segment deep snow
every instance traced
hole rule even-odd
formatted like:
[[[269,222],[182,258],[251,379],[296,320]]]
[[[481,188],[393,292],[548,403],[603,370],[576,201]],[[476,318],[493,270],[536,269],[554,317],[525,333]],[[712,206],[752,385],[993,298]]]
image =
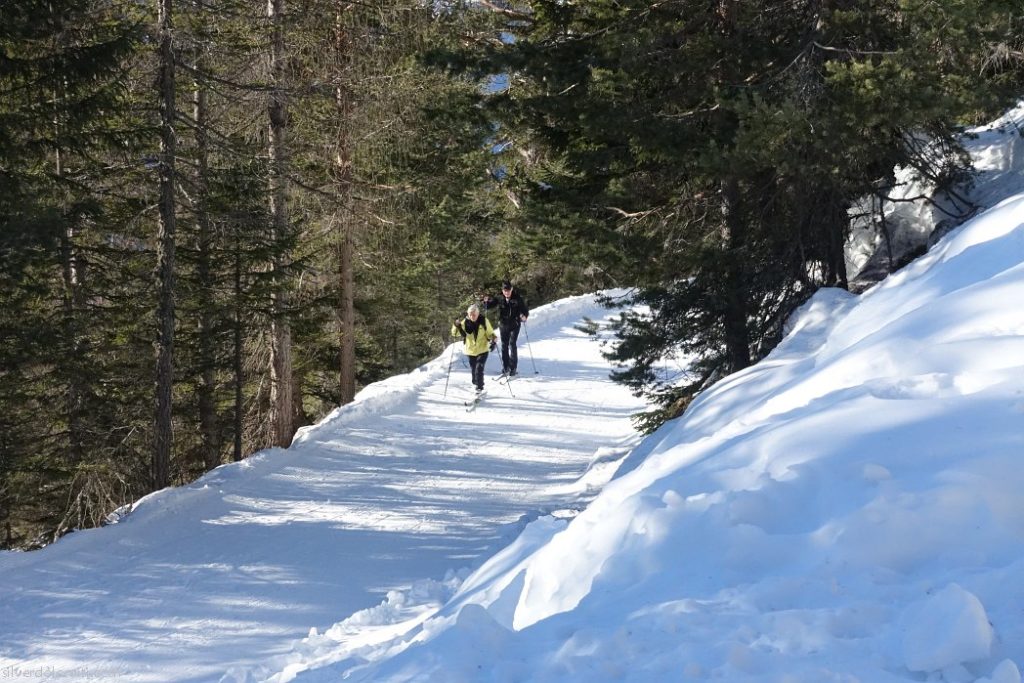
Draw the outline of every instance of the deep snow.
[[[441,608],[411,620],[383,611],[361,612],[299,643],[289,660],[277,660],[272,681],[509,681],[550,682],[723,680],[727,681],[1019,683],[1024,650],[1024,314],[1024,195],[1004,196],[1024,190],[1016,125],[981,128],[971,146],[983,174],[974,199],[991,209],[947,236],[928,255],[858,297],[836,290],[821,291],[790,321],[788,337],[766,360],[706,390],[681,419],[668,423],[634,450],[590,506],[570,521],[543,517],[467,579]],[[385,604],[409,608],[417,596],[398,593]],[[1002,122],[1015,124],[1024,112],[1016,110]]]
[[[822,290],[791,319],[787,338],[766,360],[711,387],[682,416],[640,442],[628,424],[639,402],[610,382],[596,343],[572,327],[584,316],[605,316],[587,296],[538,309],[529,327],[539,374],[512,383],[513,397],[493,383],[483,407],[466,414],[459,398],[441,397],[449,356],[365,390],[357,401],[299,436],[294,446],[220,468],[190,487],[153,494],[117,526],[72,535],[41,552],[0,554],[0,576],[8,589],[0,604],[0,668],[45,680],[102,680],[149,681],[597,682],[634,681],[1020,683],[1024,656],[1024,196],[1019,136],[1014,126],[980,128],[972,149],[984,172],[975,197],[991,209],[948,235],[925,256],[860,296]],[[468,372],[456,364],[452,384],[465,393]],[[1019,109],[1002,123],[1021,121]]]
[[[122,522],[100,529],[76,532],[37,552],[0,554],[0,678],[56,681],[95,680],[124,682],[217,681],[222,675],[255,676],[267,660],[285,653],[312,628],[325,629],[345,615],[380,604],[391,591],[414,589],[408,601],[444,598],[470,569],[515,538],[529,520],[566,508],[580,508],[613,473],[615,462],[639,440],[629,418],[643,403],[609,380],[598,342],[573,327],[587,315],[600,319],[610,314],[589,296],[565,300],[535,310],[520,341],[522,377],[506,388],[491,380],[485,404],[468,414],[462,404],[472,385],[460,351],[449,351],[420,369],[370,386],[351,404],[298,435],[291,448],[267,450],[236,464],[222,466],[188,487],[160,491],[142,499]],[[417,614],[424,606],[374,608],[370,613]],[[501,364],[491,357],[488,367],[493,375]],[[453,367],[445,396],[448,364]]]

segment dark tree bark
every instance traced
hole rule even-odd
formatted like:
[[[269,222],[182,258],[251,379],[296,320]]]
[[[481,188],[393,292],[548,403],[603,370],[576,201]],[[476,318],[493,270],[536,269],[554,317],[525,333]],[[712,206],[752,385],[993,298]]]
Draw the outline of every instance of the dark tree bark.
[[[209,144],[207,87],[201,75],[204,71],[205,65],[201,56],[197,54],[194,66],[195,79],[193,86],[193,112],[195,128],[196,180],[194,208],[197,226],[197,272],[201,297],[209,303],[214,297],[214,285],[211,266],[212,224],[209,209]],[[220,465],[220,443],[215,398],[215,368],[214,312],[212,306],[202,304],[199,311],[198,330],[198,356],[200,380],[197,390],[201,441],[201,452],[204,468],[210,470]]]
[[[352,182],[352,142],[350,132],[352,108],[352,95],[346,79],[350,77],[346,67],[351,61],[351,43],[345,25],[345,15],[351,6],[349,2],[339,0],[336,15],[335,40],[336,65],[338,72],[335,93],[335,104],[338,123],[338,133],[336,142],[335,171],[336,191],[341,208],[338,224],[338,251],[340,298],[339,303],[340,385],[340,402],[345,405],[355,399],[355,331],[353,239]]]
[[[233,285],[234,306],[232,364],[234,392],[233,419],[233,460],[237,462],[242,460],[243,454],[243,413],[244,409],[243,396],[245,378],[244,373],[244,320],[245,312],[243,302],[242,279],[242,264],[240,239],[236,239],[234,260]]]
[[[725,259],[723,280],[724,284],[724,302],[723,321],[727,358],[730,372],[734,372],[750,365],[750,337],[745,293],[746,289],[742,274],[743,253],[746,237],[746,227],[738,210],[740,199],[739,183],[733,178],[727,178],[722,184],[723,244]]]
[[[287,197],[288,186],[286,173],[288,116],[285,95],[285,43],[284,22],[285,0],[269,0],[267,7],[271,28],[270,74],[272,87],[268,109],[269,125],[269,189],[272,242],[287,244],[290,231]],[[279,249],[274,257],[274,291],[272,295],[271,366],[271,416],[273,445],[288,447],[294,434],[293,407],[293,383],[291,326],[288,318],[289,298],[284,268],[285,260]]]
[[[67,386],[66,401],[66,416],[68,424],[68,457],[74,463],[82,462],[84,455],[83,399],[87,391],[80,368],[87,350],[79,324],[79,318],[82,314],[83,300],[80,265],[75,246],[76,232],[72,216],[67,215],[67,207],[62,207],[66,224],[61,231],[60,244],[62,279],[63,286],[62,297],[63,330],[70,345],[71,357],[64,360]],[[64,176],[64,161],[62,149],[55,152],[55,173],[58,180]],[[58,124],[58,139],[60,133]]]
[[[158,304],[156,317],[157,329],[156,354],[157,358],[156,379],[155,445],[152,463],[152,480],[155,490],[168,486],[170,479],[170,460],[173,441],[172,417],[173,349],[175,321],[175,234],[176,227],[175,178],[176,137],[175,132],[176,105],[175,100],[175,69],[173,49],[173,0],[158,0],[158,21],[159,67],[158,88],[160,104],[159,215],[157,249]]]

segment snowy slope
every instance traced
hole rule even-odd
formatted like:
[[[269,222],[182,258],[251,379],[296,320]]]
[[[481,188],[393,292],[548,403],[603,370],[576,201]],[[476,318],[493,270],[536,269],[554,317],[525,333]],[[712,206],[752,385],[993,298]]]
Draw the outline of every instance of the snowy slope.
[[[788,337],[768,359],[719,383],[699,398],[684,417],[666,425],[636,448],[624,470],[572,521],[542,518],[466,580],[440,609],[408,620],[388,607],[408,609],[419,602],[415,591],[396,593],[376,610],[363,611],[301,642],[289,658],[273,661],[271,681],[476,682],[589,683],[609,681],[866,682],[1020,683],[1024,648],[1024,194],[1016,194],[947,236],[928,255],[857,298],[836,290],[820,292],[794,317]],[[1016,137],[985,130],[974,147],[979,157],[1007,164],[991,187],[1022,191]]]
[[[468,415],[461,407],[469,372],[456,361],[448,396],[444,396],[448,353],[415,372],[375,385],[283,450],[271,450],[213,472],[192,486],[151,494],[121,524],[72,535],[36,553],[0,553],[0,678],[57,681],[224,681],[521,682],[688,681],[1020,683],[1024,652],[1024,197],[1018,137],[993,127],[979,131],[974,153],[987,169],[977,195],[994,208],[947,236],[929,255],[860,296],[823,290],[792,320],[789,336],[768,359],[708,390],[683,417],[639,443],[627,420],[640,403],[610,381],[596,343],[572,327],[581,317],[605,315],[587,296],[536,310],[528,328],[540,374],[491,390],[485,405]]]
[[[462,406],[470,388],[469,373],[458,350],[445,396],[451,349],[421,369],[366,388],[354,402],[299,435],[291,448],[265,451],[237,464],[223,466],[189,486],[148,495],[120,524],[74,533],[35,553],[0,552],[0,679],[44,681],[203,682],[270,675],[263,662],[288,655],[294,642],[352,612],[379,605],[393,591],[413,591],[416,601],[375,609],[411,617],[449,597],[468,571],[516,537],[527,521],[565,507],[581,507],[613,474],[615,463],[639,440],[628,417],[643,405],[611,380],[597,342],[572,327],[587,315],[599,320],[609,314],[590,297],[576,297],[535,310],[520,341],[522,378],[505,388],[492,381],[486,402],[470,414]],[[501,363],[492,357],[488,368],[493,374]]]

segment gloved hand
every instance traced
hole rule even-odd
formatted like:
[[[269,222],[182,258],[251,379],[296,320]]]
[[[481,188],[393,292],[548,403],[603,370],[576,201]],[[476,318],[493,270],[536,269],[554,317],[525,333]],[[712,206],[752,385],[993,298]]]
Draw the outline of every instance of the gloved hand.
[[[496,347],[496,341],[492,339],[489,348],[491,352],[495,351]]]

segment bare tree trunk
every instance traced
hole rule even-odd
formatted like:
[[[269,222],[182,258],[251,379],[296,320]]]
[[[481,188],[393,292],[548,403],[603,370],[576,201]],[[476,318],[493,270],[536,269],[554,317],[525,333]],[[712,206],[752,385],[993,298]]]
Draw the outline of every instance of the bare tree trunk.
[[[61,258],[63,289],[62,301],[64,333],[71,344],[71,358],[66,359],[68,376],[67,381],[66,408],[68,424],[68,454],[72,462],[81,462],[84,455],[84,429],[82,423],[83,400],[85,393],[80,369],[85,350],[78,321],[83,305],[80,279],[81,275],[77,256],[75,250],[75,227],[70,217],[65,215],[64,219],[67,223],[61,233]],[[59,179],[64,175],[63,152],[59,148],[55,154],[55,174]]]
[[[175,70],[173,48],[172,0],[158,0],[159,77],[160,111],[159,216],[157,248],[157,277],[159,285],[157,317],[157,345],[155,434],[155,445],[152,463],[152,476],[154,489],[166,487],[170,480],[170,460],[173,441],[172,418],[173,351],[175,304],[175,165],[176,143],[174,126],[176,113],[175,94]]]
[[[340,281],[341,288],[340,305],[340,401],[343,405],[352,402],[355,396],[355,320],[354,297],[353,242],[350,230],[343,229],[340,239],[339,251]]]
[[[272,87],[268,109],[269,119],[269,187],[272,241],[287,245],[290,230],[287,200],[286,155],[287,111],[284,93],[285,67],[284,0],[268,0],[267,11],[271,26],[271,51],[270,66]],[[271,407],[272,439],[275,446],[288,447],[294,434],[293,409],[293,382],[290,322],[288,318],[289,300],[284,266],[286,260],[279,250],[273,262],[274,286],[272,297],[271,359]]]
[[[849,288],[845,257],[845,245],[848,222],[849,222],[848,207],[839,194],[833,190],[828,193],[827,199],[829,203],[827,217],[828,222],[825,227],[827,231],[828,249],[827,285],[845,289]]]
[[[202,57],[197,53],[194,66],[195,77],[193,87],[193,113],[195,121],[196,167],[195,209],[198,232],[197,240],[198,276],[201,295],[207,302],[214,299],[214,287],[211,272],[211,252],[212,230],[208,207],[209,191],[209,153],[207,91],[201,75],[205,66]],[[204,468],[210,470],[220,465],[220,443],[215,400],[215,375],[213,313],[211,306],[202,306],[199,312],[198,331],[200,382],[197,390],[201,441],[201,451]],[[200,46],[196,49],[201,51],[204,47]]]
[[[733,173],[720,183],[722,222],[722,235],[721,246],[724,252],[723,277],[723,323],[728,371],[734,372],[750,365],[750,338],[747,306],[742,264],[743,250],[746,243],[747,231],[743,216],[739,213],[740,199],[739,181]],[[725,35],[735,38],[738,30],[738,0],[719,0],[718,9],[722,30]],[[724,72],[724,60],[721,68],[716,67],[715,81],[720,82],[729,82],[729,74]]]
[[[825,204],[821,221],[816,221],[824,232],[825,248],[825,272],[824,285],[848,288],[848,278],[845,259],[845,243],[849,220],[847,203],[841,195],[829,184],[823,193],[822,188],[813,188]],[[815,97],[824,97],[823,75],[827,72],[823,51],[814,50],[808,58],[809,63],[803,70],[805,82],[803,86],[805,92],[815,93]],[[816,44],[825,44],[828,40],[825,36],[825,11],[831,9],[829,0],[822,0],[815,8],[811,38]]]
[[[747,310],[742,273],[743,250],[746,240],[746,229],[738,210],[740,192],[738,183],[735,178],[728,178],[722,182],[723,246],[725,253],[724,285],[725,289],[725,308],[723,318],[727,358],[730,372],[734,372],[750,365],[750,341]]]
[[[64,334],[70,337],[72,358],[66,360],[69,374],[66,378],[67,383],[66,406],[68,425],[68,454],[73,462],[82,462],[84,443],[81,415],[84,392],[79,371],[83,351],[77,321],[80,308],[74,303],[77,296],[78,284],[75,272],[74,237],[74,229],[69,226],[61,234],[61,248],[64,292],[62,297]]]
[[[335,171],[336,191],[341,206],[338,239],[340,299],[339,304],[340,382],[340,403],[346,404],[355,399],[355,331],[353,237],[352,184],[352,142],[350,132],[352,108],[352,98],[347,79],[351,77],[347,67],[351,61],[351,44],[345,25],[345,15],[351,8],[351,3],[338,0],[336,17],[335,42],[337,77],[335,100],[338,124],[337,148],[335,159]]]
[[[237,462],[241,460],[243,456],[242,446],[243,430],[243,399],[244,377],[243,350],[243,326],[244,312],[242,296],[242,265],[240,240],[236,236],[233,281],[234,306],[233,357],[234,409],[233,460]]]

